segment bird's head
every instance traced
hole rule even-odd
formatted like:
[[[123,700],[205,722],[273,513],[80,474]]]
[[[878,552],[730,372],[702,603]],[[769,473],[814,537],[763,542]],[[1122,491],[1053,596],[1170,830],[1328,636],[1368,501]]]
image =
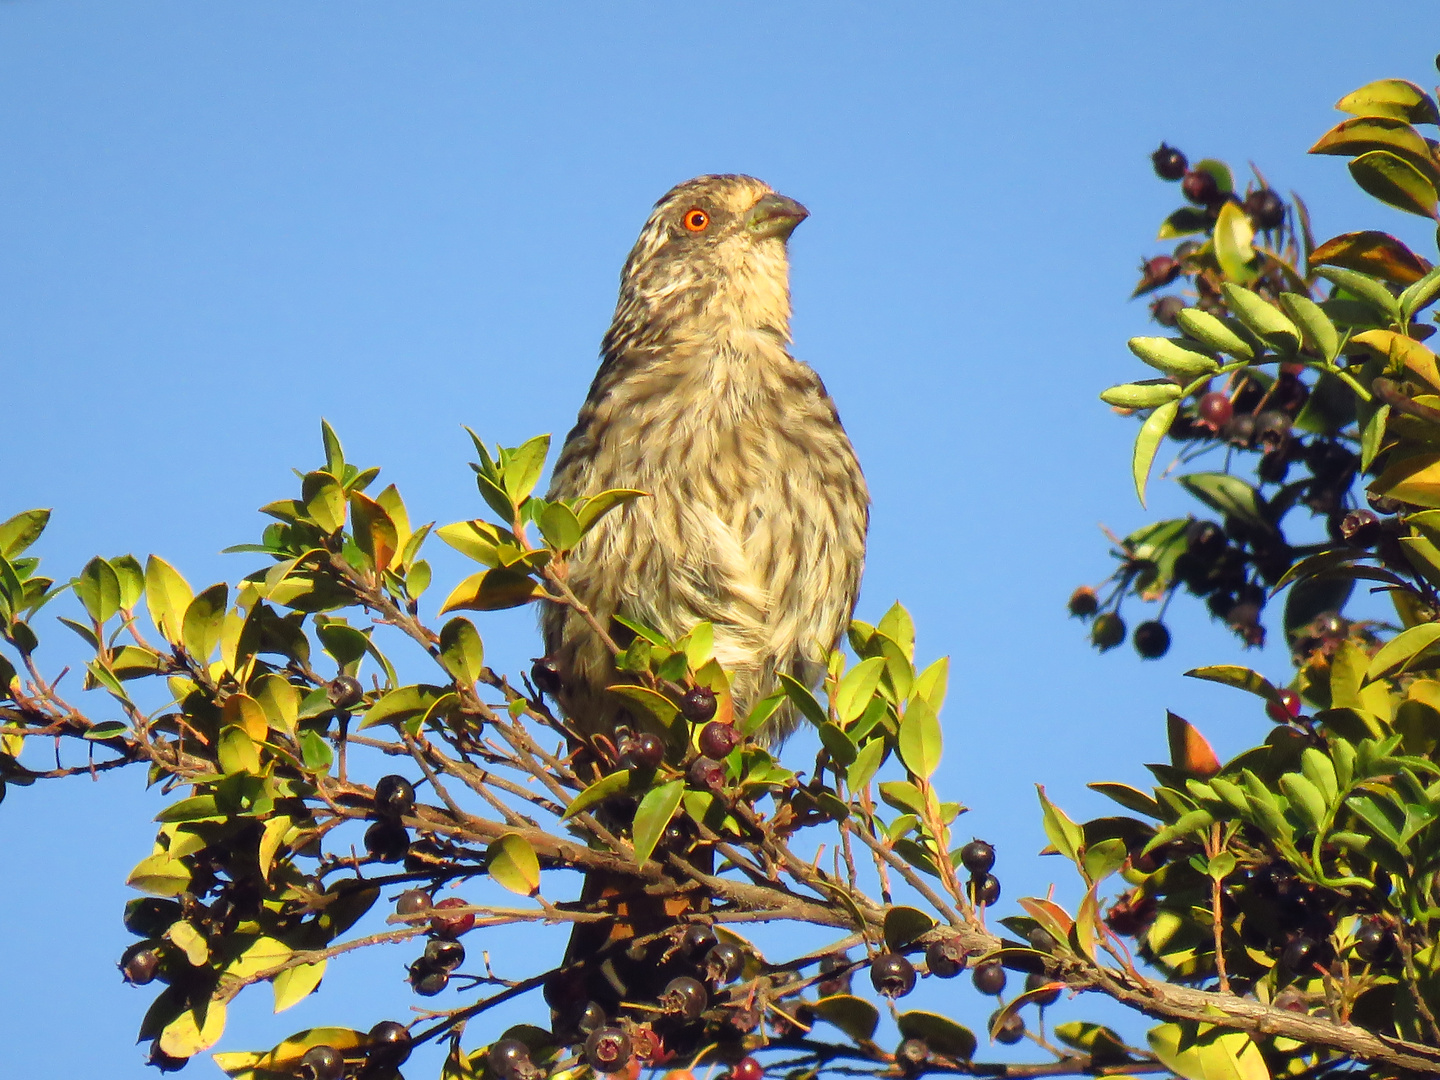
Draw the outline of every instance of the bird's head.
[[[809,212],[798,202],[775,192],[763,182],[744,175],[710,175],[692,179],[673,188],[656,205],[627,260],[622,276],[620,299],[612,332],[638,344],[719,327],[770,335],[783,342],[789,340],[788,237]]]

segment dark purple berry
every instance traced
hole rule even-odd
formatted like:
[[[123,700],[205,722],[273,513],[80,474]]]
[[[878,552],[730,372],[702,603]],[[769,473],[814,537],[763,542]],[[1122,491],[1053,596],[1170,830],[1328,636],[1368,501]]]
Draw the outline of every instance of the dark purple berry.
[[[624,1069],[634,1056],[631,1040],[622,1030],[612,1027],[603,1027],[594,1031],[587,1037],[584,1047],[584,1057],[587,1064],[598,1073],[613,1073]]]
[[[1371,921],[1364,924],[1357,933],[1355,950],[1358,957],[1366,963],[1382,963],[1393,955],[1396,944],[1394,934],[1383,922]]]
[[[972,981],[976,990],[983,994],[994,996],[1003,992],[1007,981],[1006,971],[999,960],[989,960],[978,964],[974,968],[972,974]]]
[[[1353,510],[1345,515],[1340,524],[1340,532],[1346,543],[1358,548],[1370,548],[1379,540],[1381,533],[1379,516],[1369,508]]]
[[[1159,148],[1151,154],[1152,165],[1157,176],[1166,181],[1178,181],[1184,177],[1188,168],[1187,158],[1181,151],[1162,142]]]
[[[464,963],[466,955],[464,946],[459,941],[437,938],[427,942],[423,955],[424,960],[433,967],[446,971],[452,971]]]
[[[432,966],[423,958],[413,962],[408,969],[408,979],[415,993],[424,996],[435,996],[447,987],[449,980],[449,972]]]
[[[1242,207],[1257,230],[1268,231],[1279,228],[1285,221],[1285,203],[1272,189],[1262,187],[1252,192],[1243,200]]]
[[[1182,195],[1193,204],[1209,207],[1223,201],[1218,182],[1213,174],[1203,169],[1194,169],[1186,172],[1182,177],[1181,184]]]
[[[702,728],[698,742],[700,752],[707,757],[719,760],[728,756],[741,741],[741,736],[733,725],[718,721],[711,721]]]
[[[966,888],[967,894],[973,903],[979,906],[991,906],[998,901],[1001,894],[1001,886],[995,875],[986,873],[982,876],[974,877],[968,882]]]
[[[367,1060],[372,1065],[382,1067],[397,1067],[410,1057],[412,1042],[409,1032],[405,1026],[395,1021],[386,1020],[378,1023],[368,1032]]]
[[[1151,318],[1158,324],[1169,327],[1177,326],[1179,312],[1185,309],[1186,305],[1183,299],[1177,296],[1165,296],[1156,299],[1150,305]]]
[[[1138,654],[1145,659],[1158,659],[1167,653],[1171,642],[1170,633],[1163,623],[1156,621],[1148,621],[1139,625],[1134,632],[1133,643]]]
[[[692,688],[683,695],[680,702],[681,712],[691,724],[703,724],[709,722],[715,715],[717,708],[717,700],[713,690],[703,686]]]
[[[1318,943],[1313,939],[1304,935],[1297,935],[1289,940],[1282,950],[1280,959],[1283,966],[1293,973],[1308,974],[1320,949]]]
[[[1012,1012],[1001,1020],[999,1010],[990,1017],[989,1026],[996,1042],[1006,1045],[1012,1045],[1018,1042],[1025,1036],[1025,1023],[1023,1017],[1017,1012]],[[996,1021],[1000,1021],[997,1028]]]
[[[1146,260],[1142,267],[1142,287],[1147,290],[1162,287],[1171,283],[1180,275],[1181,269],[1180,263],[1169,255],[1159,255]]]
[[[384,776],[376,783],[374,804],[376,813],[388,817],[397,818],[412,812],[415,805],[415,794],[413,786],[405,777],[393,774]]]
[[[870,976],[872,984],[876,991],[890,998],[903,997],[913,990],[916,980],[916,972],[910,961],[905,957],[896,953],[885,952],[877,954],[872,960],[870,967]]]
[[[1027,941],[1033,949],[1041,952],[1050,953],[1055,950],[1057,943],[1054,937],[1042,927],[1036,926],[1027,933]]]
[[[926,949],[926,966],[929,973],[940,978],[948,979],[958,976],[965,968],[968,953],[957,940],[948,938],[932,942]]]
[[[322,1044],[309,1048],[301,1059],[299,1074],[302,1080],[342,1080],[344,1073],[344,1059],[340,1052],[331,1046]]]
[[[972,839],[972,841],[963,846],[960,853],[960,857],[963,867],[972,875],[980,875],[988,873],[993,867],[995,863],[995,852],[993,846],[987,842],[979,839]]]
[[[347,710],[360,703],[364,693],[363,687],[357,679],[349,675],[341,674],[326,685],[326,696],[331,705],[338,710]]]
[[[382,820],[371,823],[364,835],[363,841],[366,851],[374,858],[383,863],[397,863],[403,859],[409,847],[410,839],[408,832],[404,826],[394,820]]]
[[[847,953],[833,953],[822,958],[819,965],[820,974],[827,977],[817,980],[816,989],[824,997],[842,994],[849,994],[851,990],[853,963]]]
[[[621,754],[620,764],[627,769],[644,770],[654,770],[664,761],[665,747],[664,742],[657,736],[648,732],[643,732],[622,741],[620,748]]]
[[[124,955],[119,965],[125,982],[130,985],[145,985],[153,981],[160,970],[161,960],[156,948],[142,944],[132,946]]]
[[[531,1060],[529,1048],[522,1041],[512,1038],[503,1038],[493,1043],[486,1055],[490,1072],[500,1080],[528,1080],[539,1075],[539,1071]]]
[[[538,691],[553,698],[559,695],[562,688],[562,681],[558,664],[552,659],[547,657],[533,658],[530,678],[532,683]]]
[[[1025,991],[1029,992],[1038,990],[1051,984],[1052,980],[1042,973],[1035,972],[1028,975],[1025,982]],[[1040,1006],[1045,1007],[1053,1004],[1059,998],[1061,991],[1060,987],[1055,987],[1030,999]]]
[[[660,997],[660,1005],[666,1012],[678,1015],[688,1020],[698,1019],[709,1003],[709,996],[704,986],[697,980],[688,976],[680,976],[671,980],[666,986]]]
[[[688,771],[688,777],[692,785],[698,788],[716,790],[724,787],[725,781],[725,771],[723,766],[714,759],[704,756],[699,756],[691,764]]]
[[[687,926],[680,943],[682,953],[689,958],[698,960],[710,949],[716,945],[718,939],[712,927],[708,924],[696,922]]]
[[[744,964],[744,955],[738,946],[728,942],[717,943],[705,956],[704,969],[707,979],[716,984],[724,984],[732,981],[740,975]]]

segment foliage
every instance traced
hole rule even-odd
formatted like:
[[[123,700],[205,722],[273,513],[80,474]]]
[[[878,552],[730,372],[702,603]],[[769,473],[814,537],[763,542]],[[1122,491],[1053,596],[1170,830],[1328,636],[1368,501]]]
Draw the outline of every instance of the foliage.
[[[1263,744],[1222,765],[1193,726],[1170,717],[1171,756],[1152,790],[1093,784],[1130,813],[1077,824],[1039,791],[1046,834],[1086,887],[1073,913],[1048,898],[1021,898],[999,933],[985,919],[1000,894],[989,844],[957,845],[951,827],[963,808],[936,789],[948,663],[917,664],[915,626],[898,604],[876,626],[855,622],[817,690],[792,680],[738,718],[706,623],[675,642],[638,623],[593,628],[613,642],[631,722],[611,735],[585,735],[548,706],[555,673],[544,658],[518,683],[487,666],[481,630],[469,615],[542,601],[586,612],[566,586],[566,557],[591,528],[643,492],[611,491],[554,503],[534,495],[549,439],[504,449],[474,438],[484,518],[415,528],[399,492],[350,462],[327,424],[322,466],[301,476],[297,495],[268,504],[254,572],[198,592],[159,556],[94,558],[66,584],[42,576],[35,556],[49,513],[29,510],[0,525],[0,789],[138,764],[172,799],[160,814],[154,848],[132,871],[124,977],[158,990],[140,1028],[157,1066],[174,1069],[222,1040],[229,1002],[265,984],[280,1012],[311,994],[348,951],[404,941],[417,951],[408,980],[422,998],[455,986],[465,1003],[368,1029],[311,1028],[262,1051],[223,1050],[214,1059],[233,1078],[396,1076],[415,1043],[437,1040],[449,1050],[442,1077],[511,1080],[728,1064],[736,1080],[756,1080],[763,1066],[790,1073],[1051,1075],[1172,1071],[1191,1080],[1347,1071],[1439,1073],[1440,908],[1440,636],[1434,590],[1440,583],[1440,375],[1418,318],[1440,293],[1440,274],[1394,239],[1362,232],[1313,246],[1299,200],[1232,199],[1229,169],[1205,161],[1178,174],[1198,205],[1170,216],[1161,235],[1204,234],[1169,265],[1148,264],[1141,291],[1185,277],[1200,302],[1155,310],[1185,336],[1134,339],[1131,350],[1166,377],[1110,389],[1104,399],[1142,418],[1133,471],[1140,492],[1167,433],[1192,451],[1260,454],[1255,485],[1223,470],[1187,476],[1184,486],[1225,523],[1159,522],[1126,538],[1112,596],[1071,600],[1098,633],[1125,595],[1167,600],[1181,584],[1210,597],[1253,640],[1268,588],[1288,588],[1287,629],[1301,666],[1293,689],[1233,665],[1190,672],[1261,698],[1275,725]],[[685,972],[656,993],[605,1010],[573,993],[604,953],[526,972],[466,971],[465,937],[505,925],[625,923],[624,905],[556,896],[564,869],[628,883],[672,914],[661,926],[632,925],[624,948]],[[1411,84],[1385,80],[1341,101],[1353,114],[1315,148],[1350,155],[1357,183],[1386,202],[1433,215],[1440,160],[1412,125],[1437,122],[1434,101]],[[1027,975],[1024,990],[1002,999],[986,1034],[1007,1044],[1027,1035],[1024,1017],[1068,991],[1099,993],[1158,1020],[1143,1047],[1094,1022],[1061,1023],[1040,1064],[976,1062],[980,1037],[944,1015],[901,1008],[917,977],[953,978],[969,967],[978,992],[1002,996],[1006,969]],[[69,589],[84,615],[60,620],[92,651],[84,686],[107,694],[123,720],[92,720],[36,664],[38,612]],[[752,735],[786,701],[815,728],[819,749],[802,771]],[[421,551],[432,534],[478,564],[438,605],[439,626],[420,613],[432,572]],[[739,932],[750,922],[817,926],[831,936],[823,948],[767,958]],[[1376,582],[1393,597],[1402,631],[1346,622],[1341,608],[1355,580]],[[1340,536],[1308,546],[1287,539],[1283,518],[1299,504],[1335,519]],[[42,770],[27,744],[81,746],[85,763]],[[532,1023],[495,1031],[488,1010],[529,994]],[[862,971],[889,1010],[900,1045],[881,1045],[880,1010],[852,981]],[[352,932],[384,896],[395,904],[381,933]],[[1348,506],[1357,475],[1370,476],[1371,518]]]

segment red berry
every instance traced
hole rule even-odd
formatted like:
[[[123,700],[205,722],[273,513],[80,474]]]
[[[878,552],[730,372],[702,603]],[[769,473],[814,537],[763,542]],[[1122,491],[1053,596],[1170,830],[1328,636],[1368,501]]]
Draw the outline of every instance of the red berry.
[[[693,786],[703,789],[717,790],[725,786],[725,771],[724,766],[714,759],[704,756],[699,756],[693,761],[688,771],[688,778]]]
[[[1302,703],[1300,696],[1294,689],[1286,687],[1279,690],[1279,703],[1268,704],[1266,708],[1267,715],[1276,723],[1286,723],[1298,717],[1301,713]]]
[[[765,1070],[755,1058],[747,1056],[735,1064],[730,1073],[731,1080],[762,1080]]]
[[[1158,288],[1171,283],[1179,276],[1181,269],[1179,262],[1169,255],[1159,255],[1145,261],[1142,272],[1147,288]]]
[[[1202,396],[1197,403],[1197,420],[1210,429],[1217,431],[1231,420],[1233,413],[1233,403],[1224,393],[1211,392]]]
[[[718,721],[711,721],[702,728],[698,742],[701,753],[707,757],[718,760],[727,757],[740,741],[740,735],[733,725]]]
[[[473,929],[477,918],[473,912],[465,912],[457,915],[445,916],[437,914],[433,916],[430,925],[431,932],[438,937],[454,939]],[[471,905],[461,897],[450,897],[436,903],[434,907],[437,911],[458,908],[464,908]]]

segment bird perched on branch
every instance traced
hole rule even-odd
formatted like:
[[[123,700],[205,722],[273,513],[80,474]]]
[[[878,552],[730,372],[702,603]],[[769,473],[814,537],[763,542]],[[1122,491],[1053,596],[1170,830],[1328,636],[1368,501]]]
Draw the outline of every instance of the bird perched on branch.
[[[714,625],[715,657],[731,676],[735,715],[740,716],[775,687],[780,672],[814,686],[852,613],[863,568],[869,495],[853,448],[820,377],[791,354],[788,239],[808,210],[748,175],[711,175],[680,183],[656,204],[625,264],[615,315],[602,344],[602,363],[556,465],[549,498],[569,498],[621,487],[650,493],[606,515],[570,557],[568,585],[603,626],[616,614],[647,624],[674,641],[703,620]],[[603,689],[617,681],[610,650],[588,622],[570,608],[551,604],[543,614],[544,643],[562,678],[561,704],[579,727],[594,732],[613,726],[621,703]],[[782,709],[760,737],[777,742],[794,726],[793,714]]]

